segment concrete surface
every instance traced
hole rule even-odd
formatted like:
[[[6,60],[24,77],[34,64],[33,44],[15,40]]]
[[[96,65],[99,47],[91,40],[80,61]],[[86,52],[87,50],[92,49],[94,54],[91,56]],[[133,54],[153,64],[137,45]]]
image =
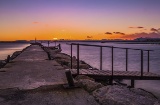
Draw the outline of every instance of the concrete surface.
[[[59,64],[56,61],[52,60],[48,60],[47,54],[38,46],[37,45],[33,45],[29,47],[24,51],[16,58],[5,66],[4,68],[0,69],[0,71],[6,71],[4,72],[0,72],[0,105],[96,105],[98,104],[90,94],[81,88],[73,89],[64,89],[62,85],[67,83],[67,80],[65,74],[65,69]]]

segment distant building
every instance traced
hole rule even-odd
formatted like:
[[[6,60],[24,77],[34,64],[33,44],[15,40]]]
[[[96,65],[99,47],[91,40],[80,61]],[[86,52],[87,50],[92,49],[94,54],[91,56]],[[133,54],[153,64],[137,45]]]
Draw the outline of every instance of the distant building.
[[[21,43],[28,43],[28,41],[24,40],[17,40],[14,42]]]
[[[151,38],[147,37],[145,38],[142,37],[134,39],[134,41],[141,41],[154,42],[160,41],[160,38]]]

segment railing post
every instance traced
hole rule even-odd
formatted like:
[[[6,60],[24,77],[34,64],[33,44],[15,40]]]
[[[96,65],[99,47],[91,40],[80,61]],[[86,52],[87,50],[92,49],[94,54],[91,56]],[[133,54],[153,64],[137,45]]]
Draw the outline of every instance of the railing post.
[[[114,51],[113,53],[113,46],[112,48],[112,75],[113,77],[113,72],[114,66],[113,68],[114,64],[114,59],[113,55]]]
[[[48,40],[48,48],[50,43]]]
[[[102,45],[100,48],[100,70],[102,70]]]
[[[77,44],[77,74],[79,74],[79,44]]]
[[[150,65],[150,51],[148,49],[148,71],[149,73]]]
[[[126,71],[128,71],[128,48],[126,48]]]
[[[143,50],[141,50],[141,78],[143,75]]]
[[[111,55],[112,59],[111,57],[111,62],[112,68],[111,66],[112,72],[110,82],[111,86],[113,83],[113,71],[114,67],[113,69],[114,63],[114,61],[113,52],[114,54],[113,49],[113,45],[111,48]]]
[[[72,55],[73,57],[72,52],[72,42],[71,45],[71,66],[70,64],[72,70]]]

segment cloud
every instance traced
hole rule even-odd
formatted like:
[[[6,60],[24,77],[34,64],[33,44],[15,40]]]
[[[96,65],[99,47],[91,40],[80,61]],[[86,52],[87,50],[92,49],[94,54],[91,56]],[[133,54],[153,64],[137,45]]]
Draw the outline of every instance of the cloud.
[[[87,38],[92,38],[92,36],[87,36]]]
[[[125,35],[125,33],[119,32],[112,32],[115,34]]]
[[[157,32],[158,32],[159,29],[151,28],[150,31]]]
[[[119,32],[113,32],[114,34],[125,35],[125,33]],[[113,35],[111,34],[113,33],[109,32],[104,33],[106,34]]]
[[[145,28],[140,26],[136,27],[131,27],[133,26],[129,27],[129,28],[140,29]]]
[[[146,38],[144,37],[153,38],[160,38],[160,34],[154,32],[150,33],[147,33],[143,32],[141,33],[137,33],[123,36],[120,38],[131,39],[135,39],[141,37]]]
[[[141,26],[137,27],[138,28],[140,29],[143,28],[145,27],[139,27]]]
[[[38,24],[40,22],[35,22],[37,21],[31,23],[35,24]]]
[[[125,33],[120,33],[121,35],[125,35]]]
[[[130,28],[136,28],[134,27],[127,27]]]
[[[111,32],[107,32],[104,34],[108,34],[112,35],[112,33]]]

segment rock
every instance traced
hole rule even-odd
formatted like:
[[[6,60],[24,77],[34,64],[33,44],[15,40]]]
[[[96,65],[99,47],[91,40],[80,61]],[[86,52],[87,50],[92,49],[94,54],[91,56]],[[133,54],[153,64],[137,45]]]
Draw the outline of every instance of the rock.
[[[0,68],[3,68],[5,66],[6,62],[5,60],[0,60]]]
[[[66,59],[57,59],[56,61],[62,65],[62,66],[65,65],[63,66],[68,66],[69,65],[69,61]]]
[[[86,64],[81,64],[80,62],[79,67],[81,69],[90,69],[92,67],[90,65]],[[77,69],[77,63],[76,62],[72,62],[72,66],[73,69]],[[70,61],[68,65],[69,67],[71,65]]]
[[[10,59],[13,60],[15,58],[20,54],[21,54],[22,51],[17,51],[13,53]]]
[[[50,52],[52,58],[54,59],[63,66],[66,66],[71,67],[71,56],[68,55],[63,53],[54,53],[52,52],[54,51]],[[83,61],[80,61],[79,66],[80,69],[88,69],[92,68],[92,67]],[[77,61],[75,56],[73,56],[72,59],[72,68],[75,69],[77,68]]]
[[[91,92],[99,88],[103,87],[104,86],[100,83],[98,83],[89,79],[81,79],[77,82],[79,82],[81,88],[82,86],[86,91]]]
[[[139,95],[146,96],[148,98],[154,98],[158,99],[155,95],[143,89],[137,88],[139,89],[134,88],[130,88],[130,92],[131,91]]]
[[[86,79],[94,81],[94,79],[84,75],[79,75],[75,77],[75,80],[80,81],[78,80],[85,79]]]
[[[160,101],[156,101],[154,105],[160,105]]]
[[[74,55],[72,58],[72,62],[76,62],[76,57]]]
[[[49,51],[51,55],[54,54],[59,53],[63,50],[59,49],[54,49],[56,50],[49,50]]]
[[[138,89],[133,90],[131,90],[128,88],[124,86],[112,85],[114,86],[106,86],[98,89],[93,92],[93,96],[98,100],[100,104],[105,105],[159,105],[159,100],[152,96],[148,95],[149,94],[145,92],[147,91],[141,90],[137,90]],[[135,93],[134,90],[135,91],[136,90],[136,91]]]
[[[69,55],[62,53],[58,53],[56,54],[50,54],[56,59],[63,59],[61,58],[66,59],[70,61],[71,59]]]
[[[92,68],[87,64],[80,64],[80,68],[83,69],[87,69]]]

